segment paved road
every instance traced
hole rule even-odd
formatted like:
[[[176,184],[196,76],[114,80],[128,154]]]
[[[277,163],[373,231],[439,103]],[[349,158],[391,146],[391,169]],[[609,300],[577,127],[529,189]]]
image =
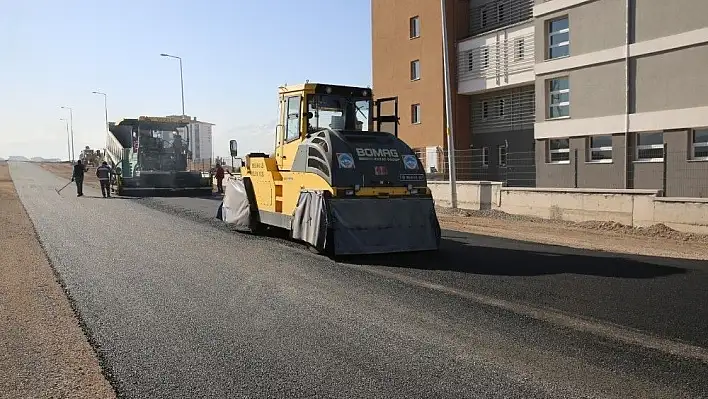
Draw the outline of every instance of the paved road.
[[[443,231],[443,251],[432,259],[419,254],[360,257],[341,260],[342,264],[361,266],[376,266],[380,269],[432,283],[559,310],[643,330],[665,338],[677,339],[708,348],[708,262],[610,253],[538,244],[453,231]],[[214,219],[220,200],[200,198],[153,198],[142,202],[147,205],[195,220],[217,224]],[[295,245],[284,240],[278,240],[280,245]]]
[[[88,188],[89,197],[77,198],[66,191],[60,196],[53,190],[61,181],[31,164],[12,164],[12,173],[21,197],[54,264],[61,275],[119,392],[126,397],[311,397],[564,398],[570,397],[707,398],[708,352],[705,348],[708,274],[701,264],[654,260],[621,260],[588,253],[461,235],[448,237],[440,261],[408,256],[361,258],[335,263],[282,240],[237,234],[204,222],[217,203],[208,199],[105,200]],[[192,210],[178,215],[163,212],[167,205]]]

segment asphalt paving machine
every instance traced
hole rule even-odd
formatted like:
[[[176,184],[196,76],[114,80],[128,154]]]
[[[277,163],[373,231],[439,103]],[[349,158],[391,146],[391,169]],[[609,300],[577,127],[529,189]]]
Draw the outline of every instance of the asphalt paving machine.
[[[213,190],[211,176],[205,176],[199,171],[188,170],[189,146],[188,138],[185,138],[190,121],[188,117],[167,117],[141,116],[134,119],[124,119],[117,123],[110,123],[105,153],[105,157],[116,173],[116,178],[111,180],[112,191],[120,195],[137,196],[190,195],[211,195]]]
[[[100,150],[94,150],[87,146],[80,154],[79,158],[85,166],[89,166],[98,167],[102,156]]]
[[[423,166],[413,150],[398,137],[397,98],[374,99],[370,88],[309,83],[279,87],[279,122],[275,129],[275,148],[273,154],[247,153],[240,175],[225,182],[225,195],[216,217],[240,230],[257,233],[264,227],[288,229],[291,239],[304,242],[318,252],[330,255],[351,255],[438,250],[440,243],[441,231]],[[231,156],[238,156],[238,142],[231,139]]]

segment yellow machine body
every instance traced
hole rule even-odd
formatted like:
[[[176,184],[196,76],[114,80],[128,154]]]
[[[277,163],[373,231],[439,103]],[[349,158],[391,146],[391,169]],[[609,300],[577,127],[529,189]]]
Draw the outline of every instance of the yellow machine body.
[[[247,155],[240,172],[243,189],[226,193],[224,205],[229,213],[237,205],[230,205],[229,196],[238,197],[237,191],[247,193],[250,216],[249,226],[266,225],[290,230],[292,237],[309,243],[321,251],[331,249],[338,254],[359,254],[438,249],[440,237],[439,227],[422,165],[412,149],[397,137],[397,100],[393,98],[374,101],[370,88],[310,83],[283,87],[279,88],[279,121],[275,130],[275,148],[272,154],[252,153]],[[384,102],[394,102],[394,115],[381,115]],[[391,132],[382,132],[384,124],[392,125]],[[403,236],[396,242],[389,242],[392,235]],[[235,143],[232,139],[232,156],[236,156]]]

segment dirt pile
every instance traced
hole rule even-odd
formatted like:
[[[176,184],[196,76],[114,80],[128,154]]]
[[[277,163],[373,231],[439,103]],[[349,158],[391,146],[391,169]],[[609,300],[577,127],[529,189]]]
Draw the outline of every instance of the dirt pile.
[[[594,221],[574,222],[551,219],[546,219],[523,215],[515,215],[496,210],[467,210],[436,207],[439,216],[443,217],[447,216],[467,218],[486,218],[503,221],[537,223],[547,225],[555,225],[578,229],[585,229],[589,231],[603,231],[617,234],[668,239],[681,241],[704,242],[708,243],[708,235],[681,232],[673,229],[661,223],[646,227],[635,227],[612,221]]]

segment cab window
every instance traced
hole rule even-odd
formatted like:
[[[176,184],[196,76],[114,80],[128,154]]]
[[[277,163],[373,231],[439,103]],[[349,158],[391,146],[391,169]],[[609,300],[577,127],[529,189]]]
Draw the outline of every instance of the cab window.
[[[301,96],[294,96],[287,99],[286,131],[286,142],[290,142],[299,138],[300,136],[300,126]]]

